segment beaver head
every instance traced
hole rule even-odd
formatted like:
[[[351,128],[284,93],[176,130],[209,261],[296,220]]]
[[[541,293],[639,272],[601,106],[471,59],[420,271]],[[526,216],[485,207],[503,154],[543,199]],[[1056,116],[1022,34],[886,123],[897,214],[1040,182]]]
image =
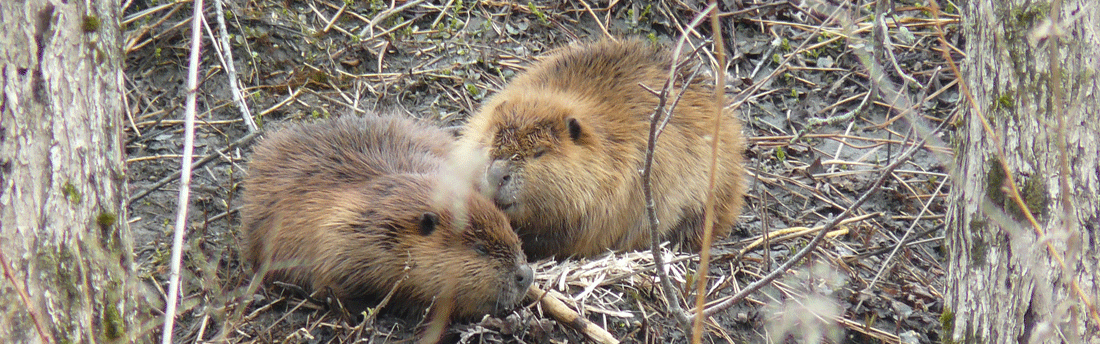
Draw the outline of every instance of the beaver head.
[[[526,251],[535,258],[548,256],[542,252],[558,251],[557,247],[540,248],[540,237],[555,236],[554,242],[568,242],[591,209],[613,207],[621,201],[608,199],[630,194],[636,175],[619,171],[636,171],[640,165],[636,152],[643,147],[635,147],[634,140],[624,138],[624,130],[607,126],[635,126],[608,120],[600,112],[614,110],[580,97],[558,93],[519,95],[502,94],[483,110],[492,113],[472,119],[465,135],[487,151],[489,158],[483,191],[508,215],[524,243]]]
[[[533,274],[520,247],[519,240],[505,217],[488,199],[474,192],[461,193],[442,185],[436,175],[384,175],[362,189],[347,191],[361,202],[342,197],[348,214],[333,214],[333,219],[347,218],[345,223],[333,224],[331,232],[340,238],[323,244],[326,258],[320,260],[325,266],[320,268],[328,280],[321,283],[342,292],[341,299],[376,299],[396,285],[395,297],[415,302],[407,306],[398,303],[397,307],[414,311],[434,302],[437,307],[447,307],[453,317],[460,318],[501,313],[512,309],[519,303],[533,280]]]

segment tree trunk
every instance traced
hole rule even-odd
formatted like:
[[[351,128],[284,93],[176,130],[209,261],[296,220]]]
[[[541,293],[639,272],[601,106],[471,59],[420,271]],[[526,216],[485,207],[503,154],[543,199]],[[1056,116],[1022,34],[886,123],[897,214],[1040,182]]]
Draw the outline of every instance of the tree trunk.
[[[0,257],[3,263],[0,284],[0,342],[53,342],[68,343],[137,341],[133,324],[136,318],[138,281],[133,277],[132,251],[124,204],[125,171],[123,166],[121,133],[122,123],[120,4],[116,1],[0,0],[0,63],[0,149]]]
[[[1060,7],[1045,0],[976,0],[964,4],[962,14],[967,56],[962,73],[974,96],[974,106],[982,112],[967,111],[956,139],[958,166],[955,185],[949,200],[951,206],[947,243],[950,254],[944,320],[945,342],[988,343],[1045,342],[1100,343],[1100,325],[1084,304],[1098,305],[1100,271],[1097,257],[1100,253],[1100,151],[1100,86],[1097,75],[1100,64],[1100,8],[1094,0],[1068,0]],[[1039,234],[1013,199],[1003,162],[1043,235]],[[994,135],[983,129],[982,118],[988,119]],[[1061,32],[1050,26],[1051,19]]]

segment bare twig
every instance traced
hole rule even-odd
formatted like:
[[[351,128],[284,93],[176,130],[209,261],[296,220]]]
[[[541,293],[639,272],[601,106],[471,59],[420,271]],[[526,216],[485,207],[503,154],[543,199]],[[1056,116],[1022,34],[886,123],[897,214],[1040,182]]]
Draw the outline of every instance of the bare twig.
[[[651,118],[647,149],[642,173],[643,189],[646,205],[647,216],[650,224],[651,250],[658,275],[670,312],[685,330],[691,328],[691,324],[681,307],[679,297],[664,268],[664,261],[660,247],[661,238],[659,234],[655,206],[650,177],[658,132],[658,125],[661,121],[663,112],[668,114],[664,116],[672,116],[672,109],[665,110],[669,95],[679,66],[678,62],[683,47],[687,38],[686,34],[681,36],[674,50],[672,60],[669,67],[669,74],[659,96],[659,102]],[[714,10],[716,6],[713,3],[700,13],[688,26],[692,28],[700,24],[709,12]]]
[[[228,36],[222,2],[225,0],[215,0],[216,17],[219,25],[219,34],[217,41],[221,43],[221,54],[219,57],[223,56],[222,61],[226,69],[227,75],[227,80],[230,86],[232,97],[241,112],[241,115],[250,132],[255,132],[258,130],[249,108],[245,101],[239,86],[231,47]],[[210,37],[213,41],[216,38]]]
[[[406,273],[402,279],[397,281],[391,289],[379,303],[372,309],[375,310],[371,312],[365,317],[364,322],[372,320],[379,314],[379,310],[383,309],[389,302],[402,283],[409,277]]]
[[[162,344],[171,344],[178,296],[180,292],[180,270],[184,232],[186,228],[189,197],[192,157],[194,142],[194,122],[198,81],[199,56],[201,44],[201,27],[203,4],[203,0],[195,0],[193,5],[194,9],[192,20],[191,51],[189,63],[188,82],[188,92],[185,111],[185,128],[183,154],[181,162],[180,178],[181,182],[177,207],[177,216],[175,225],[171,258],[171,270],[169,278],[169,288],[167,292],[168,297],[162,334]]]
[[[1057,121],[1057,127],[1055,143],[1059,153],[1058,162],[1060,176],[1059,181],[1060,195],[1064,219],[1072,219],[1077,218],[1075,207],[1067,206],[1072,203],[1073,194],[1069,180],[1071,173],[1068,158],[1068,139],[1066,135],[1067,125],[1066,117],[1070,114],[1063,109],[1065,94],[1062,77],[1061,56],[1057,40],[1046,40],[1048,60],[1050,68],[1050,77],[1049,82],[1053,109],[1052,113]],[[1053,25],[1061,25],[1062,0],[1053,0],[1050,14]],[[1066,221],[1067,231],[1072,232],[1077,231],[1078,224],[1073,221]],[[1060,33],[1063,31],[1052,31]]]
[[[822,125],[832,125],[844,121],[848,121],[852,119],[857,115],[865,110],[869,107],[870,103],[869,101],[874,92],[869,91],[864,93],[863,101],[853,110],[840,115],[828,117],[824,119],[812,118],[807,119],[806,126],[790,139],[788,143],[794,143],[816,128]]]
[[[726,112],[724,108],[725,95],[726,58],[719,20],[716,0],[710,0],[710,17],[713,40],[712,44],[718,64],[715,73],[714,101],[717,106],[718,112],[715,117],[711,146],[710,168],[708,172],[708,184],[705,209],[704,210],[704,228],[699,265],[696,275],[696,310],[692,333],[692,343],[701,344],[704,318],[702,310],[705,304],[707,277],[709,272],[710,252],[714,223],[715,191],[715,176],[717,167],[718,145],[721,140],[721,121]],[[740,133],[728,133],[732,135],[740,135]]]
[[[893,51],[893,44],[889,34],[887,34],[888,30],[888,26],[886,22],[886,14],[883,13],[886,2],[876,2],[876,13],[874,14],[873,25],[876,31],[881,32],[881,36],[873,42],[884,54],[883,58],[889,57],[888,59],[897,74],[906,81],[916,84],[920,88],[926,87],[902,70]],[[898,28],[904,28],[900,26]]]
[[[594,12],[588,3],[584,0],[579,1],[586,10],[593,18],[597,25],[608,39],[615,41],[617,40],[607,29],[607,27]]]
[[[430,320],[427,325],[416,326],[424,329],[420,334],[419,344],[432,344],[440,342],[449,320],[454,307],[454,300],[456,293],[456,286],[453,284],[446,284],[435,299],[434,303],[429,309],[424,320]]]
[[[752,250],[765,244],[769,241],[775,243],[792,238],[819,231],[824,227],[822,226],[817,226],[812,228],[800,227],[791,227],[763,233],[760,238],[750,243],[740,250],[735,260],[740,260],[747,253]],[[838,225],[843,225],[854,222],[862,221],[874,217],[882,215],[881,213],[873,213],[855,217],[841,221]],[[828,237],[832,237],[843,234],[843,231],[833,231]],[[768,250],[763,250],[763,253],[768,253]]]
[[[1062,215],[1064,226],[1058,226],[1053,230],[1062,230],[1067,237],[1080,235],[1080,224],[1072,219],[1078,219],[1075,206],[1070,206],[1073,202],[1073,193],[1070,182],[1071,171],[1069,161],[1067,130],[1067,118],[1070,114],[1064,110],[1065,89],[1063,87],[1063,75],[1059,46],[1056,42],[1065,36],[1065,31],[1054,29],[1050,35],[1055,36],[1064,36],[1046,40],[1050,76],[1047,80],[1051,93],[1051,114],[1056,118],[1057,126],[1056,134],[1053,140],[1058,152],[1057,164],[1059,171],[1059,186]],[[1063,24],[1061,18],[1062,0],[1053,0],[1051,8],[1051,15],[1052,28]],[[1064,263],[1061,265],[1063,276],[1072,276],[1075,272]],[[1096,309],[1089,304],[1087,298],[1081,297],[1086,305],[1096,321]],[[1067,258],[1080,260],[1071,253],[1067,253]],[[1047,240],[1048,247],[1052,244]],[[1070,263],[1075,265],[1081,262]],[[1083,290],[1080,294],[1084,294]]]
[[[421,3],[425,0],[413,0],[405,3],[400,6],[388,9],[379,13],[368,23],[366,27],[361,30],[359,34],[360,37],[369,37],[374,38],[373,29],[378,23],[408,8],[419,5]]]
[[[44,343],[52,343],[54,342],[49,331],[42,323],[38,316],[37,307],[34,307],[27,292],[23,284],[18,282],[11,270],[9,263],[2,251],[0,251],[0,263],[3,267],[3,274],[8,281],[15,289],[35,326],[37,333]]]

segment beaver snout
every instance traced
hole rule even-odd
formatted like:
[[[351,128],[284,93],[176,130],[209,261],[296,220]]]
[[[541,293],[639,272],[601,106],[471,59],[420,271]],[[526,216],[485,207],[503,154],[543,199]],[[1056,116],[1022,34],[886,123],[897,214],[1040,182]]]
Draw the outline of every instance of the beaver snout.
[[[508,210],[516,203],[516,194],[517,182],[512,178],[514,166],[510,160],[506,159],[496,159],[487,167],[486,177],[487,185],[492,194],[492,199],[501,209]]]
[[[533,270],[528,264],[520,264],[517,269],[515,276],[515,282],[517,286],[521,293],[526,291],[526,290],[533,282],[534,275]]]
[[[509,160],[503,159],[497,159],[492,162],[488,168],[486,176],[490,187],[496,188],[498,189],[503,187],[511,181],[511,165]]]

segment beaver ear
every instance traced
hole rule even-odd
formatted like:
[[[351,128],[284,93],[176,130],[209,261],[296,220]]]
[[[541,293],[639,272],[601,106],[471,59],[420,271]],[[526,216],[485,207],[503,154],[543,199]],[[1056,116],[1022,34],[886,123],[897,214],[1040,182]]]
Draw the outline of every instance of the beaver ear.
[[[583,133],[581,125],[577,119],[571,117],[567,119],[567,125],[569,132],[570,138],[574,141],[579,141]]]
[[[432,212],[426,212],[421,215],[419,222],[420,230],[420,235],[427,236],[433,233],[438,225],[439,221],[438,215]]]

